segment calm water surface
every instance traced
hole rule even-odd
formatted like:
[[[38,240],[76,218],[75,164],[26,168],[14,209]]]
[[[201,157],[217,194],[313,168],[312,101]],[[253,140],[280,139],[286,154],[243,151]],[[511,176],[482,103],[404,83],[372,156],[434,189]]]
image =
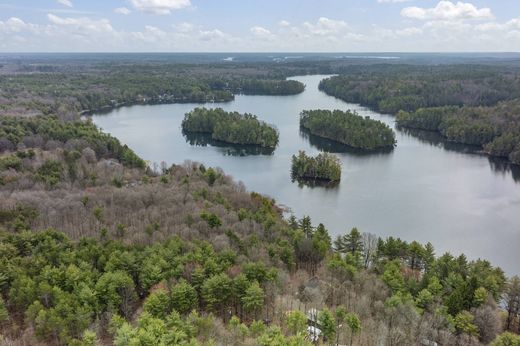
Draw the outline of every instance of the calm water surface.
[[[280,142],[273,154],[267,155],[206,142],[204,138],[184,138],[180,127],[184,114],[199,105],[187,104],[136,106],[120,108],[103,115],[93,115],[94,122],[132,148],[142,157],[153,162],[182,163],[186,159],[224,168],[225,172],[244,182],[248,189],[272,196],[278,203],[290,207],[296,216],[310,215],[314,223],[324,222],[332,236],[348,231],[355,226],[364,232],[371,232],[383,237],[393,235],[409,241],[432,242],[438,254],[449,251],[455,254],[465,253],[469,258],[484,258],[501,267],[511,274],[520,274],[520,173],[517,168],[472,152],[471,148],[447,144],[434,134],[396,130],[398,145],[391,153],[361,154],[299,131],[299,113],[305,109],[351,109],[394,126],[394,117],[376,113],[360,106],[343,102],[318,91],[318,82],[326,76],[305,76],[293,78],[307,84],[306,92],[295,96],[237,96],[234,102],[219,104],[208,104],[207,107],[221,107],[226,110],[255,113],[261,119],[275,125],[280,130]],[[321,150],[337,152],[343,164],[342,181],[336,188],[302,187],[290,180],[290,158],[299,149],[315,155]]]

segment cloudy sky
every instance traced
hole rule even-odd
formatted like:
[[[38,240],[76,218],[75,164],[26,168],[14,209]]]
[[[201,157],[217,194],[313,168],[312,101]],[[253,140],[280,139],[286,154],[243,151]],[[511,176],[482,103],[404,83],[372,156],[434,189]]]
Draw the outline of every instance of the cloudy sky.
[[[439,0],[0,0],[0,52],[131,52],[135,51],[156,52],[338,52],[428,52],[499,51],[520,52],[520,0],[472,0],[468,2]]]

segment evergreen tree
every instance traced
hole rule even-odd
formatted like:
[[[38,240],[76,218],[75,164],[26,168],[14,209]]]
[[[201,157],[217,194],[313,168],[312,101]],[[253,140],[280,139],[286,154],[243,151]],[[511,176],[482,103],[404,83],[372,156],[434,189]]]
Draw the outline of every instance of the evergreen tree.
[[[243,297],[242,298],[242,302],[246,311],[253,312],[256,320],[256,315],[257,311],[263,307],[264,302],[265,294],[263,290],[257,281],[254,281],[247,289]]]

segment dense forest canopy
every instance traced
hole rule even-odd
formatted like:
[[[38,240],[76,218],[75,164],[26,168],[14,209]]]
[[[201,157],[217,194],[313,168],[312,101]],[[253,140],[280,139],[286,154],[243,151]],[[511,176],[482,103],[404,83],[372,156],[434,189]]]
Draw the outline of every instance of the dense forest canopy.
[[[300,116],[300,126],[308,131],[312,134],[340,142],[354,148],[366,150],[374,150],[384,148],[393,148],[396,143],[395,134],[391,128],[382,122],[358,115],[357,112],[336,110],[332,111],[326,110],[303,110]]]
[[[230,66],[226,65],[215,66],[168,64],[130,64],[114,63],[105,65],[99,64],[80,66],[59,65],[53,66],[12,67],[4,73],[0,73],[0,114],[13,115],[25,114],[46,115],[56,115],[63,119],[75,119],[78,112],[96,111],[131,104],[224,102],[233,100],[235,92],[253,95],[291,95],[303,92],[305,86],[297,81],[285,80],[286,74],[271,67]]]
[[[520,75],[516,69],[504,67],[464,66],[437,66],[420,68],[411,66],[395,67],[388,66],[385,68],[370,68],[323,80],[319,88],[328,94],[349,102],[359,103],[384,113],[397,114],[397,122],[400,126],[439,132],[450,141],[479,146],[490,155],[508,158],[511,163],[520,164],[520,132],[518,115],[520,95]]]
[[[182,128],[184,132],[205,133],[211,134],[212,139],[228,143],[244,145],[255,145],[268,148],[276,148],[279,139],[278,131],[273,127],[257,119],[256,115],[248,114],[241,114],[237,112],[227,112],[220,108],[211,109],[203,108],[195,108],[194,110],[186,114],[182,124]]]
[[[99,157],[112,158],[119,160],[122,164],[134,167],[145,168],[145,162],[140,158],[127,146],[120,143],[118,139],[99,131],[95,125],[89,121],[63,122],[52,116],[24,117],[14,117],[2,116],[0,119],[0,152],[14,150],[18,147],[40,147],[40,148],[61,146],[66,143],[75,143],[76,147],[83,149],[88,147],[96,153]]]
[[[147,164],[131,150],[87,121],[78,121],[78,110],[106,103],[103,94],[119,102],[126,99],[119,92],[128,86],[130,100],[139,93],[149,98],[162,88],[161,75],[168,78],[172,65],[149,67],[130,65],[116,67],[114,72],[126,75],[117,82],[102,74],[114,68],[92,65],[69,77],[58,66],[26,66],[9,75],[0,75],[2,114],[25,115],[16,117],[0,115],[0,343],[8,345],[261,345],[312,345],[308,327],[319,328],[318,343],[360,345],[415,345],[422,343],[445,345],[517,345],[520,339],[520,280],[517,276],[507,278],[502,270],[483,259],[470,260],[463,255],[437,254],[433,245],[391,237],[385,239],[352,228],[333,240],[324,224],[314,225],[309,216],[284,218],[284,209],[272,199],[247,190],[220,169],[188,161],[181,165]],[[517,149],[514,135],[506,136],[517,114],[513,100],[482,107],[419,108],[400,113],[397,119],[411,126],[441,130],[455,141],[466,133],[465,123],[486,124],[475,138],[489,150],[509,155]],[[278,141],[276,131],[253,116],[199,108],[187,116],[186,126],[234,142],[254,142],[269,146]],[[288,82],[283,88],[279,82],[291,72],[331,70],[333,65],[317,63],[312,65],[241,67],[232,77],[275,81],[258,84],[264,94],[269,88],[295,90],[302,87]],[[193,80],[178,72],[188,67],[178,65],[173,73],[182,75],[182,79],[165,81],[189,94],[200,87],[206,97],[220,89],[230,96],[239,89],[224,90],[218,79],[230,70],[221,65],[190,70]],[[387,134],[387,128],[346,112],[309,111],[309,129],[332,130],[330,123],[350,124],[370,137],[372,127]],[[297,172],[339,179],[341,172],[337,158],[326,153],[312,159],[301,153],[295,157]],[[456,79],[467,74],[487,78],[497,68],[442,67]],[[396,66],[392,68],[373,66],[374,71],[391,77],[391,71],[410,71],[420,76],[421,68]],[[369,67],[334,67],[352,75],[366,72]],[[139,77],[143,70],[156,72],[155,78]],[[488,144],[489,127],[497,131]],[[121,84],[110,93],[110,85]]]
[[[341,178],[341,162],[336,155],[327,153],[321,153],[314,157],[308,156],[304,151],[300,151],[297,155],[292,155],[291,166],[291,174],[294,179],[300,179],[321,180],[333,182],[338,182]]]
[[[508,100],[520,97],[520,75],[516,69],[509,67],[504,67],[469,65],[425,66],[397,65],[378,65],[374,66],[363,66],[346,71],[341,75],[322,80],[319,88],[328,94],[349,102],[362,104],[380,112],[394,114],[401,110],[408,111],[414,111],[419,108],[445,106],[491,106],[502,100]]]

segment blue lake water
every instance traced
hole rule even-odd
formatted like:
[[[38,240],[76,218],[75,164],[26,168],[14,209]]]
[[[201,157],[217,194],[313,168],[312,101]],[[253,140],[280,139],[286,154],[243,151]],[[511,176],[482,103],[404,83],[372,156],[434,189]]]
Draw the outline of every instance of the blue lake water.
[[[112,134],[135,150],[141,157],[152,162],[181,163],[187,159],[222,168],[237,180],[243,181],[247,188],[275,198],[278,203],[290,208],[296,216],[310,215],[314,223],[324,223],[333,237],[348,231],[355,226],[363,232],[370,232],[383,237],[391,235],[409,241],[432,242],[438,255],[448,250],[456,255],[464,253],[471,259],[484,258],[501,267],[510,274],[520,274],[520,168],[475,153],[473,148],[447,143],[433,133],[396,130],[398,143],[396,149],[389,153],[361,154],[330,142],[299,132],[299,113],[305,109],[351,109],[394,126],[394,117],[376,113],[365,108],[338,100],[319,91],[318,82],[327,76],[303,76],[293,78],[306,84],[306,91],[296,96],[253,96],[237,95],[234,101],[221,104],[206,104],[205,107],[221,107],[226,110],[253,113],[263,120],[276,126],[280,132],[280,142],[274,153],[268,155],[215,143],[206,143],[203,138],[184,138],[180,126],[185,113],[200,105],[195,104],[141,105],[118,108],[106,114],[93,115],[94,122],[104,130]],[[290,157],[300,150],[316,155],[322,150],[337,152],[342,162],[342,181],[334,188],[300,186],[290,180]]]

